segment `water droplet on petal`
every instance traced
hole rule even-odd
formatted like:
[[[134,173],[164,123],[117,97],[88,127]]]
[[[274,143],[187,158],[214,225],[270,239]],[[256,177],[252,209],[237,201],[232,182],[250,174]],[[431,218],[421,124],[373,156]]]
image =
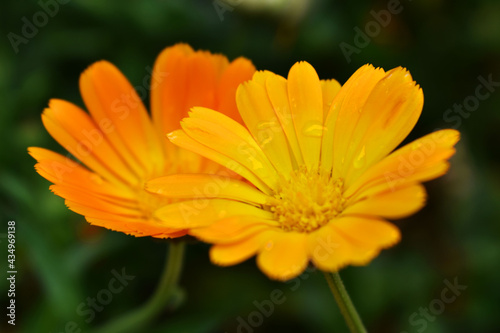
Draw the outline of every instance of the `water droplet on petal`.
[[[101,176],[100,178],[100,176],[96,174],[93,174],[90,176],[90,180],[93,182],[99,184],[97,185],[102,185],[104,182],[102,178]]]
[[[354,164],[354,168],[358,169],[363,168],[366,162],[366,153],[365,146],[363,146],[361,151],[354,161],[353,166]]]
[[[271,240],[270,240],[266,243],[265,248],[267,250],[271,250],[273,248],[274,244],[275,243]]]
[[[310,125],[304,128],[303,134],[306,136],[313,137],[322,137],[325,127],[323,125],[319,124],[312,124],[314,125]]]

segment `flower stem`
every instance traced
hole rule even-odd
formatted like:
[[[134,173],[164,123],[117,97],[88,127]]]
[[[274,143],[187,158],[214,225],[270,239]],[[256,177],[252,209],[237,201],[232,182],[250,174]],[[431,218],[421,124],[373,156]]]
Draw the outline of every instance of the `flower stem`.
[[[358,313],[357,312],[347,292],[338,272],[332,273],[324,272],[325,277],[342,314],[351,333],[365,333],[367,332]]]
[[[152,320],[161,312],[174,293],[176,287],[181,273],[185,246],[184,242],[171,241],[168,253],[163,271],[156,291],[144,306],[125,314],[95,330],[94,333],[116,333],[135,332],[139,331]]]

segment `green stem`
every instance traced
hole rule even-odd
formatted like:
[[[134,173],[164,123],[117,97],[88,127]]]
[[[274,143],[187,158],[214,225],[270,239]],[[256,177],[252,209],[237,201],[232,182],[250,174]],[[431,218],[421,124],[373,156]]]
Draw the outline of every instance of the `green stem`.
[[[114,333],[137,332],[157,316],[159,312],[163,310],[168,301],[173,294],[178,283],[181,272],[185,246],[184,242],[171,241],[164,268],[156,291],[146,304],[140,308],[125,314],[95,330],[94,333]]]
[[[336,301],[351,333],[365,333],[367,332],[358,313],[357,312],[347,292],[338,272],[332,273],[324,272],[325,277]]]

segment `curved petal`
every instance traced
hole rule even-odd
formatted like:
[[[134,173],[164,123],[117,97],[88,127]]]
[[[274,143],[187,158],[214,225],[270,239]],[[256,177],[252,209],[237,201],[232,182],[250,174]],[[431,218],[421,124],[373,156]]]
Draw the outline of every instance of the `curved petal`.
[[[240,85],[237,90],[236,97],[236,102],[242,118],[250,133],[274,166],[277,171],[285,176],[289,175],[293,169],[287,140],[267,93],[265,83],[268,78],[275,75],[270,72],[256,72],[251,80]]]
[[[216,198],[230,199],[258,205],[267,203],[269,197],[254,187],[242,181],[233,178],[210,174],[175,174],[173,175],[157,178],[150,181],[146,184],[146,189],[151,192],[156,193],[171,198],[183,199],[192,198]]]
[[[73,104],[62,100],[52,99],[49,104],[49,108],[45,109],[42,115],[42,120],[45,127],[53,138],[74,156],[91,169],[106,179],[114,183],[137,184],[140,178],[131,165],[123,161],[122,156],[109,143],[104,134],[91,117],[85,112]]]
[[[369,65],[365,65],[357,70],[341,88],[333,100],[330,109],[327,114],[324,125],[326,130],[323,134],[322,143],[321,165],[326,170],[332,170],[333,174],[341,175],[344,168],[345,158],[348,152],[348,147],[357,122],[361,114],[360,111],[369,96],[369,93],[379,81],[383,78],[385,74],[384,70]]]
[[[318,167],[320,160],[321,143],[323,132],[323,102],[322,89],[318,75],[312,66],[306,62],[298,62],[292,66],[289,72],[287,83],[290,108],[296,134],[305,164],[309,170],[313,170]]]
[[[258,255],[257,260],[257,264],[262,271],[272,279],[283,280],[287,280],[297,276],[305,269],[308,263],[307,240],[307,234],[303,233],[277,231],[269,234],[264,241],[265,246]]]
[[[344,238],[354,244],[363,247],[371,247],[377,249],[389,247],[400,241],[400,233],[397,227],[387,221],[370,218],[358,217],[348,217],[342,217],[331,222],[331,227],[338,231]]]
[[[421,114],[423,103],[423,96],[422,89],[415,83],[407,70],[400,67],[387,72],[384,78],[376,84],[360,111],[360,117],[350,138],[348,154],[345,158],[345,165],[347,169],[344,169],[345,181],[347,186],[368,168],[394,150],[412,130]]]
[[[141,99],[134,88],[120,71],[111,63],[104,61],[100,61],[89,67],[80,77],[80,88],[82,97],[92,117],[97,124],[107,123],[107,130],[103,132],[106,138],[129,166],[140,176],[145,176],[163,171],[165,157],[160,138],[154,128]]]
[[[394,191],[399,187],[403,187],[416,182],[421,182],[436,178],[444,174],[448,167],[447,161],[455,152],[454,146],[458,141],[460,136],[459,132],[452,130],[442,130],[427,135],[397,150],[369,169],[350,186],[345,191],[344,196],[354,200],[361,197],[371,195],[389,190]]]
[[[270,187],[275,188],[279,177],[277,172],[267,157],[248,132],[238,123],[224,115],[215,111],[199,107],[193,108],[190,118],[184,118],[181,124],[182,128],[189,137],[222,154],[231,158],[251,171]]]
[[[227,67],[221,76],[217,91],[217,106],[214,108],[242,125],[244,120],[242,120],[236,105],[236,91],[238,86],[242,83],[251,79],[256,69],[250,60],[240,57],[232,61]]]
[[[377,216],[396,219],[405,217],[414,213],[421,209],[425,204],[426,195],[425,188],[421,185],[417,184],[405,187],[401,187],[393,191],[388,191],[376,194],[371,196],[358,199],[358,201],[354,203],[347,203],[347,207],[342,213],[342,215],[352,215]]]
[[[233,171],[249,181],[266,194],[272,193],[272,189],[252,171],[245,166],[239,163],[230,157],[223,154],[190,137],[182,130],[178,130],[168,134],[169,140],[176,145],[211,160],[232,171]]]
[[[206,226],[218,220],[233,216],[245,215],[249,215],[259,219],[273,219],[272,213],[248,204],[236,201],[223,199],[197,199],[174,203],[166,205],[156,211],[154,215],[160,222],[161,225],[168,227],[173,227],[185,229]]]
[[[218,220],[204,227],[195,228],[190,231],[192,235],[206,242],[221,244],[225,244],[234,243],[244,239],[256,233],[261,233],[261,232],[279,228],[279,225],[276,221],[268,219],[263,219],[255,216],[245,215],[238,215]]]
[[[269,237],[269,232],[258,232],[240,241],[229,244],[217,244],[212,246],[210,250],[210,258],[212,262],[218,265],[225,266],[235,265],[248,259],[260,251]]]

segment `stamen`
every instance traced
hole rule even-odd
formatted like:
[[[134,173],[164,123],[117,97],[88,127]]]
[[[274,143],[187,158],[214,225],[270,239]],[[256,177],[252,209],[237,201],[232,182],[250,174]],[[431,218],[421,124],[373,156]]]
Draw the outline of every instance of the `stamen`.
[[[311,232],[326,224],[343,211],[346,200],[343,196],[343,178],[332,178],[329,172],[320,171],[308,171],[304,168],[293,172],[289,180],[282,179],[280,189],[270,202],[268,209],[274,213],[276,220],[280,222],[283,229],[288,231]]]

